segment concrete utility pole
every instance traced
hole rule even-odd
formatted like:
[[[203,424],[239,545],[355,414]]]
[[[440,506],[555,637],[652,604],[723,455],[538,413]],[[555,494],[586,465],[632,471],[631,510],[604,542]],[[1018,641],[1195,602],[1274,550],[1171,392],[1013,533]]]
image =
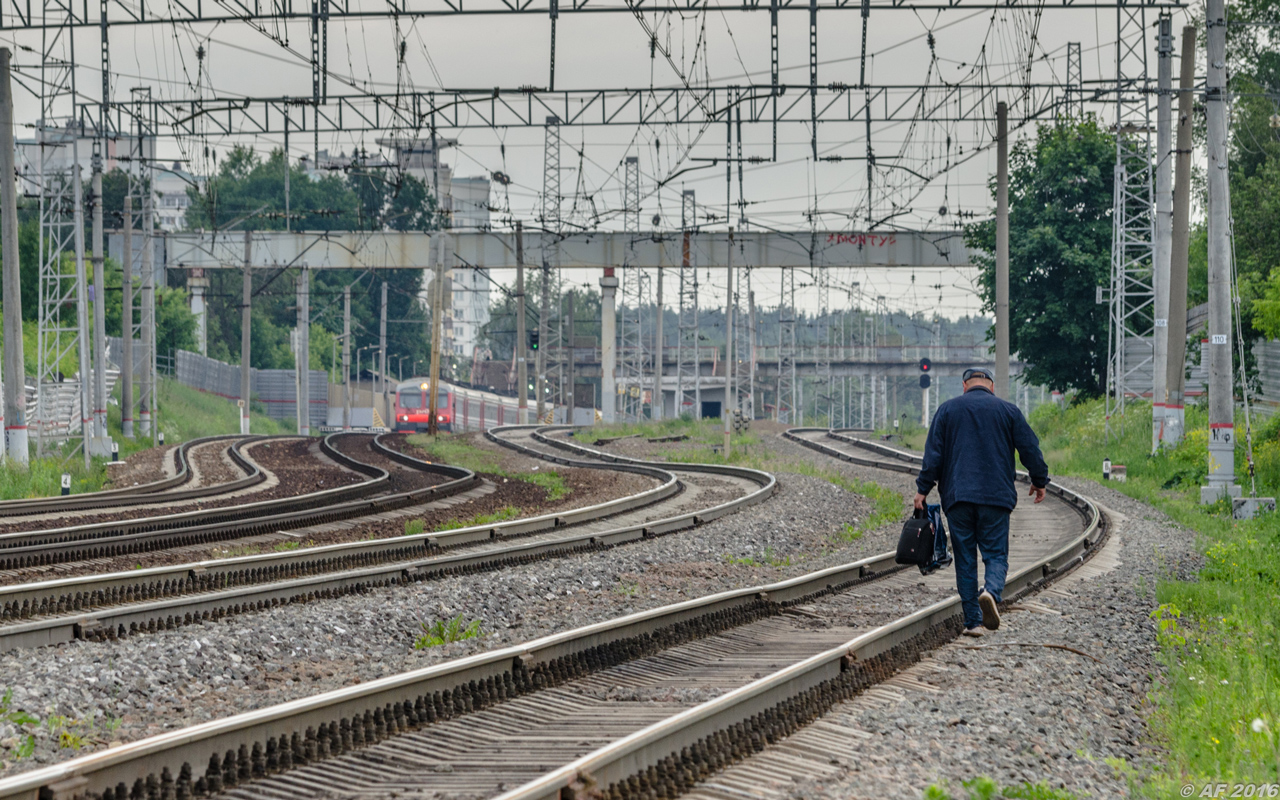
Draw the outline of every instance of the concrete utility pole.
[[[13,124],[13,101],[11,89],[11,50],[0,47],[0,232],[3,242],[1,251],[3,308],[16,310],[22,308],[19,255],[19,239],[16,194],[15,146]],[[20,313],[8,313],[4,315],[3,375],[9,378],[3,384],[4,455],[18,464],[27,464],[29,459],[28,434],[26,423],[25,378],[22,319]]]
[[[100,153],[94,153],[91,182],[92,212],[93,316],[93,342],[94,370],[93,412],[94,424],[93,456],[109,456],[111,442],[107,425],[107,418],[105,306],[104,243],[101,159]]]
[[[614,276],[614,267],[605,267],[604,276],[600,279],[601,295],[601,363],[602,367],[601,396],[602,422],[613,423],[616,418],[617,397],[616,388],[616,363],[617,359],[616,340],[616,296],[619,280]]]
[[[381,299],[379,345],[381,368],[382,375],[381,380],[384,412],[388,421],[388,427],[394,428],[394,411],[390,403],[387,375],[387,340],[388,284],[384,280],[381,284]]]
[[[562,335],[562,347],[567,347],[567,393],[562,391],[562,396],[567,396],[567,406],[566,423],[570,425],[574,424],[574,415],[576,404],[576,395],[574,361],[574,333],[575,329],[574,312],[574,295],[571,289],[567,297],[567,334]]]
[[[517,362],[518,424],[528,424],[528,384],[526,338],[526,321],[523,238],[522,221],[516,221],[516,292],[515,296],[516,312],[516,327],[515,354]]]
[[[751,287],[751,273],[749,269],[747,273],[748,301],[748,326],[749,350],[747,356],[749,360],[748,383],[749,402],[747,407],[749,420],[754,420],[756,375],[756,340],[757,332],[756,307],[754,293]]]
[[[122,241],[122,307],[121,400],[122,434],[125,438],[135,439],[134,422],[134,375],[135,371],[133,323],[134,309],[132,226],[133,225],[132,198],[126,194],[123,200]]]
[[[298,389],[296,397],[296,406],[298,410],[298,433],[302,436],[310,436],[309,412],[310,408],[309,371],[309,270],[304,266],[298,279],[297,345],[296,370],[298,381]]]
[[[143,228],[141,330],[144,357],[140,396],[139,433],[143,436],[151,436],[154,442],[156,436],[152,424],[152,411],[154,407],[156,348],[154,302],[154,252],[152,204],[150,200],[150,188],[148,184],[142,199]]]
[[[78,347],[79,384],[81,408],[81,428],[83,461],[86,469],[91,468],[91,454],[93,439],[93,419],[92,364],[90,352],[90,325],[87,298],[87,279],[85,261],[84,222],[84,209],[81,166],[77,163],[72,170],[75,233],[74,234],[77,325],[79,329]]]
[[[726,263],[727,286],[726,301],[726,328],[725,401],[722,410],[722,416],[724,424],[724,457],[727,463],[730,456],[733,411],[736,407],[736,396],[734,392],[733,378],[735,365],[733,345],[734,341],[734,283],[733,250],[734,246],[733,227],[730,225],[728,233],[728,245]]]
[[[240,433],[247,436],[250,432],[251,374],[251,310],[252,288],[251,258],[252,244],[250,231],[244,230],[244,251],[242,269],[241,343],[240,362],[240,400],[241,410]]]
[[[343,290],[343,337],[342,360],[343,388],[343,416],[342,423],[344,432],[351,429],[351,387],[350,364],[351,324],[351,288],[348,284]]]
[[[651,418],[655,421],[662,420],[664,412],[664,402],[662,385],[663,371],[664,320],[663,293],[663,277],[664,271],[662,267],[658,267],[657,271],[656,292],[656,308],[654,360],[654,384],[651,402]]]
[[[544,262],[541,270],[540,309],[538,324],[539,338],[539,349],[535,357],[536,382],[535,386],[536,396],[536,410],[537,422],[541,423],[544,419],[545,409],[545,401],[547,385],[545,349],[548,343],[550,304],[550,275],[549,266]]]
[[[996,345],[995,362],[995,393],[999,398],[1009,399],[1009,365],[1010,351],[1009,318],[1009,233],[1007,105],[1001,101],[997,106],[997,201],[995,307],[996,318],[995,325]]]
[[[1208,485],[1201,488],[1201,503],[1213,503],[1226,496],[1239,497],[1241,490],[1235,482],[1232,356],[1230,205],[1228,169],[1227,97],[1225,53],[1226,15],[1225,0],[1207,0],[1208,33],[1207,37],[1208,65],[1206,87],[1208,178],[1208,315],[1209,412]]]
[[[1194,91],[1195,69],[1196,29],[1193,25],[1183,28],[1176,142],[1176,175],[1173,193],[1171,266],[1169,283],[1168,352],[1166,375],[1168,389],[1165,404],[1165,420],[1162,437],[1167,444],[1176,445],[1182,440],[1184,425],[1183,397],[1185,378],[1187,295],[1187,279],[1189,252],[1189,224]]]
[[[431,351],[429,372],[428,425],[428,433],[433,436],[438,435],[438,406],[437,401],[439,385],[439,371],[440,367],[443,306],[443,258],[444,234],[436,233],[433,238],[433,244],[437,244],[435,260],[434,276],[431,295],[432,307],[432,320]]]
[[[1162,14],[1159,19],[1157,50],[1158,56],[1157,134],[1156,157],[1156,208],[1153,279],[1155,294],[1154,302],[1152,420],[1151,450],[1153,454],[1159,449],[1166,409],[1170,296],[1170,279],[1172,244],[1172,139],[1171,135],[1172,53],[1172,22],[1169,14]]]

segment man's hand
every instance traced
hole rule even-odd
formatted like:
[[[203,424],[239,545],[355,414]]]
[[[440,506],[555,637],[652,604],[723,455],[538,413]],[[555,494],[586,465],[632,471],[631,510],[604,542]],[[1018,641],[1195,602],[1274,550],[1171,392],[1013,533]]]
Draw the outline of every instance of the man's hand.
[[[1038,487],[1032,486],[1029,491],[1028,496],[1035,496],[1034,503],[1039,504],[1044,500],[1046,493],[1046,489],[1043,487]]]
[[[914,506],[916,510],[924,510],[926,500],[928,495],[917,493],[914,499]]]

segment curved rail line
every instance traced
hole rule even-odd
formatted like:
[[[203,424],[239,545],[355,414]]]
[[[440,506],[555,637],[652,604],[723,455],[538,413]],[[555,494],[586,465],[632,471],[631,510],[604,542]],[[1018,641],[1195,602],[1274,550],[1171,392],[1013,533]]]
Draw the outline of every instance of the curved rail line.
[[[228,493],[263,482],[267,478],[256,465],[246,460],[239,452],[240,447],[262,440],[267,437],[245,437],[238,435],[204,437],[191,440],[180,445],[175,452],[176,470],[173,476],[140,485],[56,497],[21,499],[0,501],[0,519],[43,513],[116,508],[123,506],[169,503]],[[191,451],[200,446],[216,441],[233,441],[227,451],[233,462],[248,474],[239,479],[186,490],[169,491],[188,482],[192,476],[191,463]]]
[[[422,497],[464,491],[478,484],[480,479],[468,470],[423,462],[423,469],[449,477],[445,483],[408,493],[361,497],[385,489],[389,476],[385,470],[349,457],[332,446],[331,438],[353,434],[334,433],[320,441],[321,452],[338,463],[369,477],[367,481],[295,496],[203,510],[29,532],[0,534],[0,570],[68,561],[116,556],[177,546],[201,544],[363,516],[418,501]]]
[[[0,587],[0,620],[17,622],[0,626],[0,650],[56,644],[76,639],[109,639],[323,597],[333,597],[377,587],[483,571],[571,553],[602,549],[691,527],[737,508],[766,499],[774,489],[773,475],[735,468],[737,474],[751,478],[757,489],[730,503],[654,519],[652,511],[681,494],[681,483],[671,471],[648,465],[612,465],[562,458],[501,438],[521,429],[501,429],[493,439],[542,459],[574,467],[634,472],[660,480],[658,485],[627,496],[576,509],[486,525],[385,539],[344,543],[300,550],[5,587]],[[379,436],[372,441],[379,454],[416,469],[433,466],[384,446]],[[541,535],[537,541],[508,545],[508,539]],[[446,549],[469,550],[459,554],[441,554]]]
[[[132,796],[191,797],[233,790],[236,797],[257,797],[252,780],[315,764],[284,779],[294,794],[332,789],[332,770],[358,769],[356,761],[328,759],[419,728],[407,738],[424,736],[458,716],[468,728],[452,736],[484,751],[481,769],[518,755],[487,750],[465,731],[502,720],[500,712],[526,702],[521,696],[553,690],[532,704],[544,709],[567,682],[779,614],[814,598],[831,597],[860,584],[896,573],[892,553],[886,553],[773,584],[721,593],[631,615],[482,654],[154,736],[0,782],[0,798],[26,796],[120,800]],[[865,689],[960,631],[959,598],[953,596],[858,636],[623,737],[560,768],[548,772],[502,795],[503,800],[558,799],[597,785],[610,800],[675,795],[706,775],[765,746],[766,740],[784,735],[840,700]],[[1081,531],[1011,572],[1007,585],[1010,601],[1045,584],[1088,557],[1105,533],[1105,520],[1091,500],[1061,487],[1051,486],[1053,496],[1081,515]],[[412,764],[431,772],[432,754],[398,737],[391,751],[380,750],[358,779],[360,783]],[[521,753],[537,762],[553,754]],[[545,740],[547,746],[566,737],[563,733]],[[613,729],[602,715],[594,724]],[[263,790],[280,797],[281,785]]]

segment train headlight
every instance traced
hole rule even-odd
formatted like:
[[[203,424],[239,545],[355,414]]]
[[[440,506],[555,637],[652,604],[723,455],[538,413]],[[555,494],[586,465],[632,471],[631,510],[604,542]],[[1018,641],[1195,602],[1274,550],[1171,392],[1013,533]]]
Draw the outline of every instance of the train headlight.
[[[439,414],[437,420],[438,418],[438,422],[443,422],[445,421],[445,417],[443,414]]]
[[[401,415],[400,417],[400,421],[404,422],[408,422],[410,420],[409,419],[408,415]]]

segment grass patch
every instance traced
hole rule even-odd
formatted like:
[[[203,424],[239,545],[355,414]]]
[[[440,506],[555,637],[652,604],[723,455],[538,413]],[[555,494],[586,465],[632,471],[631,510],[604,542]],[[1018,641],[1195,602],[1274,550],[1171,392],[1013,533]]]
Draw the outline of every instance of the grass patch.
[[[904,512],[903,499],[899,493],[873,482],[850,478],[840,473],[819,467],[807,462],[786,463],[785,470],[824,480],[846,491],[864,496],[872,501],[872,513],[858,524],[847,523],[832,537],[841,542],[852,542],[862,538],[864,534],[890,522],[900,521]]]
[[[707,419],[697,420],[682,418],[639,423],[623,423],[593,426],[583,439],[608,438],[633,435],[648,438],[654,438],[683,435],[690,438],[683,448],[665,454],[669,460],[682,462],[725,463],[711,448],[720,448],[723,444],[724,424],[721,419]],[[749,430],[742,433],[731,433],[731,449],[735,458],[728,463],[740,463],[736,457],[738,453],[760,443],[759,437]]]
[[[778,557],[772,547],[766,547],[759,558],[749,557],[737,557],[730,554],[725,554],[724,558],[727,564],[753,567],[760,567],[767,566],[776,568],[792,566],[792,556]]]
[[[422,450],[430,460],[464,468],[479,473],[486,473],[533,484],[544,490],[548,501],[558,501],[570,495],[573,490],[555,470],[539,469],[529,472],[513,472],[503,468],[498,454],[491,451],[480,449],[463,440],[447,435],[432,437],[426,434],[415,434],[408,437],[408,443]]]
[[[162,378],[158,384],[159,428],[165,435],[167,445],[211,435],[239,433],[240,409],[234,401],[188,387],[171,378]],[[255,434],[267,435],[288,434],[296,432],[292,421],[276,420],[251,410],[250,419],[251,431]],[[119,416],[119,406],[109,408],[109,418],[113,410]]]
[[[406,521],[404,525],[404,536],[423,534],[425,528],[425,520],[421,519],[412,519]]]
[[[618,586],[613,590],[618,594],[625,597],[636,597],[639,593],[639,586],[638,582],[632,581],[625,581],[619,580]]]
[[[413,646],[415,650],[420,650],[482,636],[481,621],[477,619],[464,624],[464,615],[459,615],[449,620],[438,620],[430,624],[425,622],[419,623],[423,633],[415,638]]]
[[[448,521],[436,529],[436,532],[455,530],[463,528],[483,526],[517,518],[523,512],[520,508],[512,506],[506,506],[492,513],[476,515],[468,519],[457,519]]]
[[[985,776],[980,776],[961,783],[967,800],[995,800],[1000,797],[1009,800],[1076,800],[1077,795],[1062,789],[1056,789],[1043,782],[1032,784],[1028,782],[1001,787],[992,778]],[[923,795],[924,800],[960,800],[958,796],[952,794],[946,783],[931,785],[924,790]]]
[[[1280,627],[1275,609],[1280,603],[1280,515],[1266,515],[1251,521],[1234,521],[1228,505],[1200,506],[1199,489],[1207,471],[1207,416],[1204,408],[1186,408],[1186,438],[1178,447],[1150,456],[1150,406],[1132,403],[1124,419],[1113,419],[1108,442],[1101,400],[1061,409],[1050,403],[1035,409],[1030,420],[1041,437],[1052,474],[1072,474],[1099,479],[1103,457],[1127,466],[1127,481],[1107,485],[1162,510],[1172,518],[1199,533],[1198,544],[1206,559],[1197,580],[1162,579],[1153,589],[1159,658],[1167,673],[1152,689],[1151,730],[1170,751],[1153,774],[1129,777],[1138,796],[1175,797],[1184,784],[1280,781]],[[1280,419],[1256,430],[1259,494],[1273,494],[1280,485]],[[1243,447],[1236,454],[1237,473],[1248,490]]]
[[[239,431],[239,408],[233,402],[189,388],[170,378],[161,378],[158,385],[159,429],[165,433],[166,444],[174,444],[205,436],[235,433]],[[87,470],[81,456],[69,452],[63,455],[32,459],[26,468],[8,460],[0,462],[0,499],[35,498],[57,496],[61,491],[61,474],[70,473],[72,494],[102,490],[108,479],[107,459],[95,459]],[[151,446],[151,438],[125,439],[121,433],[119,404],[108,406],[108,431],[119,446],[119,455],[122,460]],[[292,427],[255,413],[250,419],[254,433],[275,434],[292,432]],[[118,401],[119,386],[114,393]],[[34,433],[31,444],[34,451]]]

